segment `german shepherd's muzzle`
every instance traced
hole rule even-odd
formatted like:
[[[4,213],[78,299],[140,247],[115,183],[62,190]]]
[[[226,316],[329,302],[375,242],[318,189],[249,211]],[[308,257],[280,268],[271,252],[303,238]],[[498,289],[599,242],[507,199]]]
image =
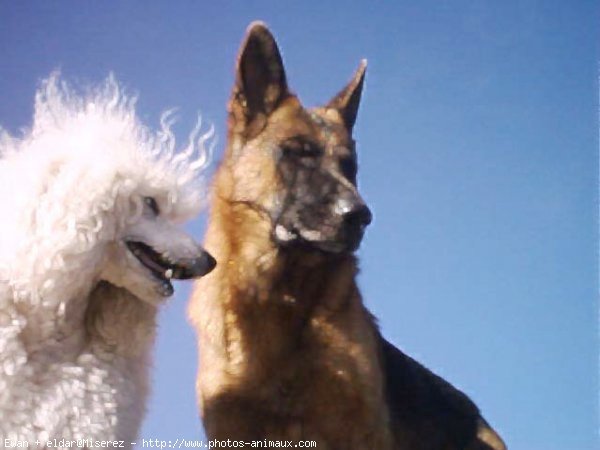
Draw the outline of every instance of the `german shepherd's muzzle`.
[[[285,188],[281,193],[281,197],[273,219],[274,226],[273,233],[274,239],[281,245],[304,245],[328,252],[338,253],[357,250],[366,227],[372,220],[371,212],[356,189],[356,178],[357,166],[354,144],[337,148],[326,140],[320,141],[303,137],[296,137],[282,143],[277,152],[277,169]],[[330,126],[314,114],[312,118],[325,136],[331,133]]]

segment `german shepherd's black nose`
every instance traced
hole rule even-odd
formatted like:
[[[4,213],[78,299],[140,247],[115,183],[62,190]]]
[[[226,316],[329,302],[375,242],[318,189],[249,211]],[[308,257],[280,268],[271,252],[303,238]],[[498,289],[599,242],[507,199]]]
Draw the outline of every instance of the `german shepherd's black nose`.
[[[358,228],[365,227],[371,223],[372,219],[372,214],[370,210],[367,206],[363,204],[349,211],[344,214],[343,219],[345,224],[350,227],[354,227]]]
[[[372,215],[368,207],[361,203],[349,211],[343,214],[342,218],[344,227],[344,239],[346,242],[346,250],[354,251],[358,248],[362,240],[366,226],[370,224],[372,220]]]

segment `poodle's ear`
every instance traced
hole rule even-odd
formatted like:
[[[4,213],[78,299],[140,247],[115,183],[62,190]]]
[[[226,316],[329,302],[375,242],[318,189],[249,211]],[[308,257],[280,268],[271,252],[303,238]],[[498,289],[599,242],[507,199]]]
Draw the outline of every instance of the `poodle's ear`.
[[[345,124],[349,131],[351,131],[355,123],[362,92],[366,70],[367,62],[364,58],[360,63],[358,68],[350,81],[337,95],[333,97],[327,105],[328,108],[335,109],[339,111]]]
[[[256,135],[265,126],[267,117],[274,111],[283,98],[289,95],[285,72],[281,56],[276,41],[264,23],[260,22],[253,22],[249,27],[238,56],[235,82],[229,106],[230,118],[235,131],[243,133],[248,138]]]

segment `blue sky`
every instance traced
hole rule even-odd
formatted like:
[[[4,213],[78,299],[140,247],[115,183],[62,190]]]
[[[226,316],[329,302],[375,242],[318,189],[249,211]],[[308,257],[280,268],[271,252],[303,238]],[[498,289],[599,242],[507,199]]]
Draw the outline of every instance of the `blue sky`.
[[[198,111],[215,124],[220,138],[218,157],[225,141],[225,105],[232,82],[234,59],[247,24],[257,18],[269,23],[281,47],[290,84],[308,106],[323,103],[344,85],[362,57],[369,60],[365,91],[355,131],[360,161],[359,183],[375,217],[362,246],[360,283],[367,305],[378,316],[385,336],[471,396],[513,449],[587,450],[598,449],[598,266],[597,262],[598,104],[598,4],[591,1],[439,1],[289,2],[191,2],[36,1],[0,3],[0,124],[12,132],[30,124],[34,90],[40,80],[58,67],[69,80],[100,81],[111,71],[132,91],[139,93],[139,111],[146,122],[155,126],[162,110],[178,105],[182,119],[176,129],[184,139]],[[176,297],[162,310],[155,360],[153,394],[141,437],[167,439],[202,437],[194,395],[196,360],[195,337],[184,316],[188,286],[180,283]],[[205,226],[201,218],[189,227],[200,240]]]

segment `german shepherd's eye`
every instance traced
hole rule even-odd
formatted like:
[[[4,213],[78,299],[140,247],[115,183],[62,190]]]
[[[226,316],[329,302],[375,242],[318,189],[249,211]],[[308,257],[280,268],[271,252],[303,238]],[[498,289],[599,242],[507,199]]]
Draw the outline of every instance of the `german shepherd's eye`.
[[[282,153],[286,156],[293,156],[303,158],[314,158],[323,155],[323,149],[316,145],[308,142],[289,141],[281,147]]]
[[[347,157],[340,160],[339,164],[341,173],[350,181],[354,183],[356,181],[357,171],[357,164],[355,158]]]
[[[154,215],[158,216],[160,212],[158,205],[156,201],[153,197],[144,197],[144,202],[150,209],[153,213]]]
[[[318,157],[322,155],[323,155],[323,149],[315,145],[307,143],[303,144],[302,149],[300,153],[300,156],[305,157]]]

